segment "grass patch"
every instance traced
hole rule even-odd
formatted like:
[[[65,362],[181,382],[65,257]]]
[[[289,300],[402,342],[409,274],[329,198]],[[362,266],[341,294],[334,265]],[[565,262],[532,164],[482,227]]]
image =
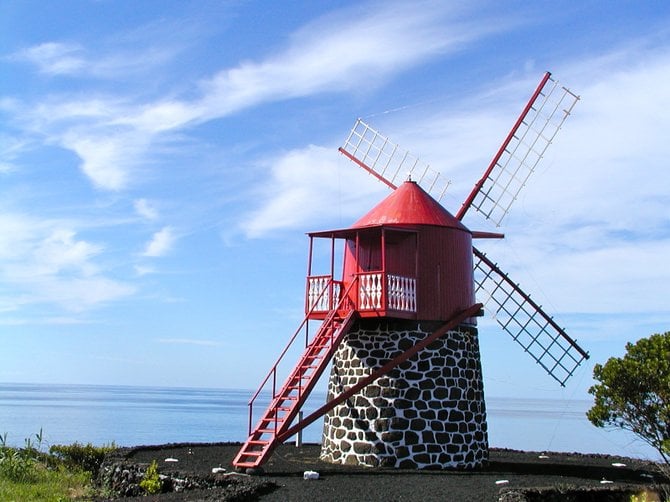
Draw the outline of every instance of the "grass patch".
[[[61,467],[55,470],[49,469],[42,464],[38,464],[33,467],[31,480],[12,480],[0,475],[0,500],[7,501],[30,501],[63,502],[73,500],[89,499],[93,496],[94,492],[90,473],[84,471],[70,472]]]
[[[7,434],[0,435],[0,501],[32,501],[61,502],[73,500],[87,500],[93,498],[96,493],[92,480],[97,473],[106,453],[115,448],[114,445],[99,447],[95,447],[90,444],[84,445],[76,443],[69,446],[56,445],[51,447],[48,453],[42,451],[43,438],[41,429],[35,437],[26,439],[24,448],[7,447]]]

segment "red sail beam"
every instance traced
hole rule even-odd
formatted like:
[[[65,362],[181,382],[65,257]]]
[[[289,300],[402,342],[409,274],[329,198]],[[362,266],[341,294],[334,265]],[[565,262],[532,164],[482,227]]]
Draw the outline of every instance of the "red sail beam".
[[[392,190],[396,190],[397,186],[373,169],[369,167],[363,162],[347,151],[343,147],[339,147],[338,151],[344,155],[352,161],[361,167],[376,178],[388,186]]]
[[[476,259],[475,270],[476,294],[493,314],[499,325],[539,364],[555,379],[563,386],[584,359],[589,359],[589,354],[583,349],[534,301],[493,262],[484,253],[473,247]]]
[[[488,178],[500,159],[529,112],[540,93],[551,76],[551,72],[546,72],[527,104],[496,154],[493,158],[487,169],[482,177],[477,183],[463,204],[456,216],[461,221],[471,206],[475,198]]]

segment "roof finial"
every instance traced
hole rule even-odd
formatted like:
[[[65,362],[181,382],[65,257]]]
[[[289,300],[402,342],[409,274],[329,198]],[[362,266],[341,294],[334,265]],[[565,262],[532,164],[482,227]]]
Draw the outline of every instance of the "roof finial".
[[[411,182],[412,181],[411,172],[408,172],[407,175],[407,181]]]

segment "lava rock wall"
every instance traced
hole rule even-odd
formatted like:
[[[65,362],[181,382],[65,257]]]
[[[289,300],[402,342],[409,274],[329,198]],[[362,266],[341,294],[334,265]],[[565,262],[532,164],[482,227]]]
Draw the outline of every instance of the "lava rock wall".
[[[463,326],[449,332],[426,348],[330,411],[325,417],[321,458],[332,463],[355,465],[427,469],[468,469],[480,467],[488,461],[488,440],[483,385],[477,331],[473,326]],[[339,394],[393,358],[422,340],[440,327],[440,323],[394,320],[377,321],[359,320],[345,337],[334,356],[328,388],[328,400]]]

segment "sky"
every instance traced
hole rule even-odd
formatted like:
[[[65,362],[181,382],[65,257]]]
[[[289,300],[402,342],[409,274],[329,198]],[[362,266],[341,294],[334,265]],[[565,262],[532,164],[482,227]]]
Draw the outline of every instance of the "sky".
[[[302,320],[309,231],[348,227],[387,195],[389,190],[337,152],[358,116],[452,180],[444,204],[454,214],[489,162],[546,70],[581,98],[499,230],[474,213],[465,222],[472,229],[505,232],[506,239],[481,241],[476,244],[557,320],[592,356],[561,389],[487,317],[479,322],[485,389],[489,396],[588,399],[593,365],[624,353],[626,343],[670,328],[670,265],[670,141],[670,6],[664,2],[429,2],[106,1],[2,0],[0,7],[0,382],[21,382],[255,388]]]

